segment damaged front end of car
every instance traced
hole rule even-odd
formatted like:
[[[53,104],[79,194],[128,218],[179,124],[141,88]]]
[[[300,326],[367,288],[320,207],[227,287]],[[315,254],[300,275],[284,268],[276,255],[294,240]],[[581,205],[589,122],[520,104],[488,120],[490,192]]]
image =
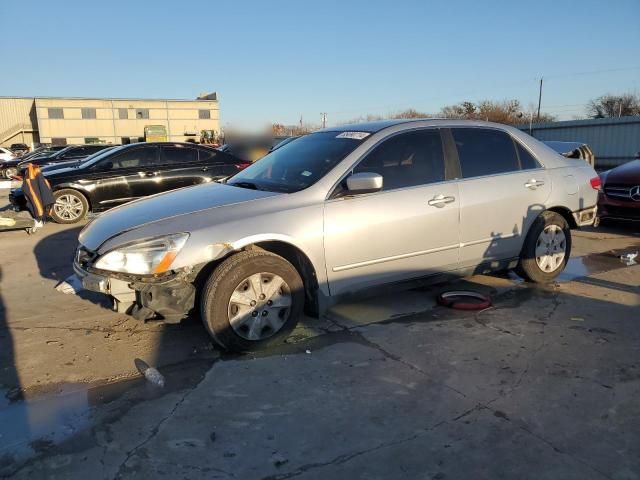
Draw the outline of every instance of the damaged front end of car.
[[[172,263],[190,236],[185,233],[150,239],[120,246],[102,254],[90,250],[82,245],[78,246],[74,260],[74,272],[80,279],[84,289],[109,295],[113,300],[113,311],[128,314],[141,321],[160,319],[167,323],[178,323],[194,309],[196,298],[196,283],[198,275],[207,263],[173,269]]]

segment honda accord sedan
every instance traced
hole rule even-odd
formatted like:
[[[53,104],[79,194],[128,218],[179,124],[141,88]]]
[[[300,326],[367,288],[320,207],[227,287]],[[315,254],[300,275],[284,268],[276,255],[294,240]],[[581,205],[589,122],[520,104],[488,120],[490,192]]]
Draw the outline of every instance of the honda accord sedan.
[[[346,295],[413,280],[512,269],[532,282],[549,282],[563,270],[571,252],[571,229],[594,223],[600,179],[585,161],[565,158],[519,130],[499,124],[457,120],[396,120],[328,128],[302,137],[278,149],[222,183],[212,183],[163,194],[115,208],[91,222],[81,231],[73,268],[86,289],[111,294],[116,309],[142,320],[157,318],[174,324],[191,313],[199,313],[212,338],[225,349],[243,351],[256,349],[283,339],[295,326],[303,312],[316,316]]]

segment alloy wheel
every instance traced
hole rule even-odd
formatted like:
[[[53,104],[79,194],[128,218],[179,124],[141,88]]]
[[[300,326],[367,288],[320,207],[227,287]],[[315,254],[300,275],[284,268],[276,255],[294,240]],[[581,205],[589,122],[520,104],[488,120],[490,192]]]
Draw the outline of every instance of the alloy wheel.
[[[81,199],[74,195],[66,194],[57,198],[53,208],[57,216],[64,220],[75,220],[81,217],[84,207]]]

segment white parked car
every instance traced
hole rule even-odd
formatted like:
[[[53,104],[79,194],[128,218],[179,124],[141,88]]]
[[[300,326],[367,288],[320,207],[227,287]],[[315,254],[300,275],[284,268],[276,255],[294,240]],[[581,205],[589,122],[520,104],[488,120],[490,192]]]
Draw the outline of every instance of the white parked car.
[[[532,282],[551,282],[564,268],[571,252],[571,229],[595,222],[600,178],[585,161],[566,158],[527,134],[505,125],[474,121],[448,120],[391,121],[328,128],[293,140],[227,180],[225,184],[211,183],[158,195],[114,208],[90,222],[80,234],[74,267],[86,288],[112,295],[118,308],[142,319],[157,317],[176,323],[191,312],[199,313],[212,337],[227,350],[251,350],[283,338],[293,329],[303,311],[317,315],[329,306],[356,291],[410,280],[513,269]]]
[[[16,157],[8,148],[0,147],[0,162],[2,162],[15,159]]]

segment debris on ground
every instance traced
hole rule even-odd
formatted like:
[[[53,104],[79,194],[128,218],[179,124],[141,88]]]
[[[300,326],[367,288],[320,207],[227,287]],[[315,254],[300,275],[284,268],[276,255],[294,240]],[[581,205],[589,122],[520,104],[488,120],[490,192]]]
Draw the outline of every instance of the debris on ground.
[[[83,290],[82,281],[77,275],[73,274],[62,281],[56,285],[55,289],[60,292],[66,294],[76,294]]]
[[[620,256],[620,260],[626,264],[628,266],[632,266],[636,264],[636,258],[638,257],[638,253],[637,251],[634,253],[630,253],[624,254]]]
[[[584,318],[580,317],[571,317],[570,319],[573,321],[577,321],[582,322],[584,321]]]
[[[305,349],[305,353],[307,354],[311,354],[311,351],[307,349],[306,351]]]
[[[144,360],[137,358],[134,361],[134,363],[139,372],[145,377],[147,381],[153,385],[161,388],[165,386],[165,381],[164,377],[158,370],[154,368],[149,366]]]

